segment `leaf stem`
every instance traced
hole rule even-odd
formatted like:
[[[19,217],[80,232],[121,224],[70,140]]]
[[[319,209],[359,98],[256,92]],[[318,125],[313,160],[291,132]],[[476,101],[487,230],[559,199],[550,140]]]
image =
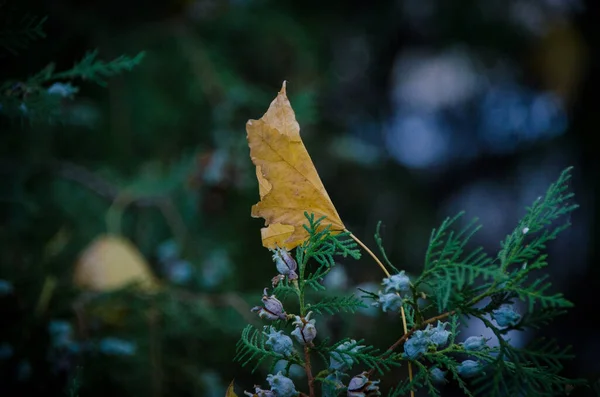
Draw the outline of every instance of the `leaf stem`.
[[[359,239],[356,236],[346,229],[344,231],[348,232],[350,237],[358,243],[375,261],[386,275],[388,277],[390,277],[390,274],[383,264],[373,252]]]
[[[389,272],[383,264],[375,254],[359,239],[352,233],[346,229],[344,231],[348,233],[351,238],[355,241],[372,257],[382,270],[388,278],[391,276]],[[402,304],[400,308],[403,327],[403,331],[405,335],[408,333],[405,310]],[[408,364],[409,379],[412,383],[413,377],[412,366],[410,362]],[[415,391],[411,390],[411,397],[414,397],[414,392]]]

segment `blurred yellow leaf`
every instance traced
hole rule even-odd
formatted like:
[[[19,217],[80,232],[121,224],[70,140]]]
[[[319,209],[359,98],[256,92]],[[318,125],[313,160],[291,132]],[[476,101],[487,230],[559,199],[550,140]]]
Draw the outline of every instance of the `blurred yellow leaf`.
[[[577,91],[586,71],[586,66],[588,62],[588,48],[578,29],[566,21],[551,23],[547,28],[537,47],[531,52],[534,64],[540,79],[545,88],[552,91],[561,97],[567,104],[575,98]]]
[[[82,253],[75,266],[74,279],[75,285],[81,288],[99,292],[103,292],[118,289],[132,283],[136,283],[143,289],[149,291],[156,289],[158,284],[145,259],[133,244],[122,237],[110,235],[102,235],[93,241]]]
[[[261,201],[252,207],[251,216],[265,218],[265,227],[261,231],[263,245],[268,248],[283,247],[290,249],[302,243],[309,235],[303,227],[307,222],[303,212],[314,213],[316,217],[326,216],[323,226],[330,224],[333,231],[341,231],[345,228],[319,177],[316,169],[301,139],[299,125],[296,120],[294,112],[286,95],[286,83],[284,82],[281,90],[261,119],[248,121],[246,127],[251,159],[256,166],[256,170]]]
[[[233,379],[229,386],[226,392],[226,393],[225,397],[238,397],[236,393],[234,391],[234,382]]]

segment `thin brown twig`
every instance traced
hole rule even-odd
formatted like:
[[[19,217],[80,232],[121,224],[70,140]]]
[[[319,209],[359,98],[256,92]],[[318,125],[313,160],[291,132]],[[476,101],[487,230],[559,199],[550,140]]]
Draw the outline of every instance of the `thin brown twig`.
[[[307,375],[310,397],[314,397],[316,396],[314,386],[314,378],[312,372],[310,357],[310,347],[306,345],[304,346],[305,366],[305,371]]]

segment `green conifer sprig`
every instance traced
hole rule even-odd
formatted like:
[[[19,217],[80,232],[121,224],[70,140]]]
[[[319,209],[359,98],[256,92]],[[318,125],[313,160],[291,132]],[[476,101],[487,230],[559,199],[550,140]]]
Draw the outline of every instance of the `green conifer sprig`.
[[[397,367],[401,365],[400,354],[389,354],[389,352],[381,352],[381,350],[373,346],[365,345],[356,351],[346,350],[342,351],[344,355],[351,358],[354,364],[364,364],[367,368],[375,370],[382,375],[393,367]],[[338,347],[347,342],[351,342],[351,338],[345,338],[328,347],[322,345],[317,349],[324,353],[331,355],[336,358],[339,358],[340,354],[335,352]],[[356,345],[361,345],[365,341],[363,339],[356,341]]]
[[[333,234],[330,229],[330,225],[322,226],[322,223],[325,217],[315,219],[315,214],[304,213],[309,225],[303,225],[304,229],[309,233],[309,238],[297,249],[296,254],[299,266],[304,265],[311,259],[314,259],[317,263],[323,267],[331,268],[335,265],[334,258],[336,256],[348,257],[349,256],[355,259],[359,259],[361,255],[360,251],[356,242],[349,238],[350,232],[344,232]]]
[[[547,308],[538,308],[534,311],[530,311],[524,314],[520,322],[520,326],[524,328],[539,329],[549,324],[556,317],[566,314],[566,310],[562,310],[552,307]]]
[[[304,285],[311,287],[314,291],[321,291],[325,289],[321,282],[324,277],[328,274],[335,264],[334,257],[338,256],[345,257],[349,256],[355,259],[359,259],[361,255],[357,243],[348,237],[350,233],[346,232],[334,234],[330,231],[330,225],[322,226],[322,223],[325,217],[315,219],[314,214],[304,213],[309,225],[302,225],[309,234],[309,238],[300,246],[296,250],[296,259],[299,267],[300,281],[300,289],[304,289]],[[306,274],[307,264],[310,259],[315,261],[318,266],[314,271]]]
[[[25,15],[18,19],[16,23],[12,22],[11,13],[7,13],[0,5],[0,13],[6,13],[1,24],[0,31],[0,47],[14,55],[27,48],[31,42],[46,37],[43,27],[48,18],[30,15]]]
[[[82,59],[74,64],[72,68],[61,72],[54,72],[54,64],[51,64],[28,81],[34,84],[39,84],[50,81],[79,79],[92,82],[101,86],[106,86],[106,79],[130,70],[139,65],[145,56],[143,51],[132,57],[126,55],[122,55],[110,61],[105,61],[98,59],[98,49],[87,52]]]
[[[400,270],[396,268],[388,258],[387,254],[384,247],[383,246],[383,240],[381,236],[381,228],[382,222],[378,221],[376,228],[376,232],[374,236],[375,241],[377,245],[383,259],[385,263],[393,272],[398,273],[400,272]]]
[[[261,331],[256,329],[250,325],[249,325],[244,328],[240,339],[237,344],[237,354],[234,359],[245,366],[254,360],[257,360],[252,370],[253,373],[265,359],[270,358],[275,360],[275,362],[282,359],[287,359],[300,365],[304,365],[301,361],[297,360],[293,357],[285,357],[281,354],[267,348],[265,344],[265,339]]]
[[[367,307],[363,301],[358,297],[354,295],[344,296],[340,297],[336,296],[331,297],[327,297],[314,304],[307,304],[307,310],[320,314],[325,313],[331,315],[342,312],[351,313],[355,313],[358,309]]]
[[[79,88],[70,84],[77,79],[91,82],[105,87],[107,79],[123,72],[128,71],[139,65],[145,56],[143,51],[133,57],[122,55],[110,61],[105,61],[98,59],[98,49],[86,53],[82,59],[74,64],[72,68],[62,71],[56,71],[54,62],[50,64],[37,73],[23,81],[19,80],[7,80],[0,83],[0,113],[12,118],[18,118],[31,121],[52,123],[64,121],[62,102],[64,98],[71,98],[78,92]],[[43,24],[46,19],[27,16],[23,19],[22,28],[16,30],[8,24],[4,26],[5,32],[0,34],[0,45],[12,52],[19,48],[24,48],[32,39],[46,36],[43,32]],[[51,83],[58,84],[52,92],[48,90]]]
[[[424,387],[428,379],[426,371],[418,371],[412,380],[408,379],[404,379],[399,381],[397,385],[389,389],[386,397],[398,397],[405,396],[409,394],[411,390],[415,390]],[[439,391],[434,387],[436,386],[432,383],[427,385],[427,387],[433,387],[433,396],[439,395]]]
[[[291,285],[287,279],[281,282],[274,288],[273,293],[274,294],[280,298],[280,299],[285,300],[289,294],[297,294],[298,292],[296,288]]]
[[[433,289],[438,310],[442,311],[448,308],[452,294],[456,291],[472,285],[480,278],[487,280],[493,279],[498,276],[498,269],[490,265],[492,261],[482,249],[478,248],[465,255],[465,248],[474,234],[481,228],[476,219],[472,221],[458,233],[451,230],[452,225],[465,214],[461,212],[455,217],[445,219],[437,230],[433,230],[425,256],[424,272],[414,281],[414,288],[419,288],[421,284],[425,284]]]
[[[554,340],[538,339],[531,342],[523,348],[514,347],[505,336],[508,331],[514,329],[523,329],[520,323],[513,326],[501,329],[495,325],[488,319],[482,315],[476,315],[494,334],[499,344],[498,348],[482,351],[468,352],[471,356],[486,362],[494,371],[502,373],[505,379],[501,379],[494,376],[491,380],[485,374],[474,381],[474,394],[479,395],[501,396],[507,391],[518,394],[531,395],[537,394],[544,395],[556,395],[563,391],[566,384],[579,384],[579,380],[571,380],[557,375],[562,369],[561,362],[573,358],[569,346],[560,348]],[[520,379],[511,383],[507,383],[506,379]],[[542,371],[538,371],[541,367]]]
[[[559,234],[570,226],[569,220],[557,226],[552,226],[555,221],[576,209],[579,205],[568,202],[574,197],[573,193],[568,191],[568,181],[570,181],[572,166],[562,172],[556,182],[552,183],[544,196],[538,197],[531,206],[527,208],[525,216],[519,222],[516,228],[501,242],[501,249],[498,255],[502,269],[506,271],[510,265],[516,264],[520,266],[522,270],[517,270],[516,277],[528,272],[527,267],[523,268],[523,263],[531,262],[528,267],[538,268],[546,265],[545,256],[538,256],[545,249],[548,242],[555,239]],[[531,242],[525,243],[529,235],[536,235]]]
[[[570,224],[557,222],[577,207],[569,202],[573,195],[566,190],[570,169],[566,169],[543,197],[535,201],[515,229],[504,241],[498,256],[489,255],[480,248],[470,249],[470,240],[481,227],[475,219],[457,232],[452,229],[463,214],[447,219],[432,233],[426,253],[423,273],[412,280],[393,266],[385,253],[378,223],[375,238],[385,262],[397,272],[384,280],[380,293],[364,291],[364,298],[374,299],[379,306],[385,305],[388,311],[404,310],[408,331],[386,350],[346,338],[332,344],[328,338],[303,346],[307,358],[312,351],[321,357],[324,368],[317,375],[316,380],[336,386],[332,381],[351,367],[363,367],[370,379],[377,374],[383,375],[393,367],[410,361],[416,370],[413,379],[399,381],[389,392],[388,396],[401,396],[418,389],[426,389],[431,396],[439,396],[440,375],[443,382],[453,381],[468,396],[540,395],[547,396],[562,394],[566,388],[581,385],[582,381],[569,379],[561,375],[563,361],[572,358],[569,347],[562,347],[554,340],[537,339],[522,347],[515,346],[508,337],[509,332],[542,327],[572,305],[561,293],[553,291],[546,275],[537,273],[547,264],[546,245]],[[295,250],[300,274],[292,283],[285,280],[274,290],[279,294],[294,295],[299,299],[301,317],[310,312],[323,315],[354,311],[363,306],[362,300],[354,296],[332,296],[318,297],[308,302],[307,289],[323,291],[322,279],[335,264],[335,256],[360,257],[355,244],[343,233],[334,235],[311,214],[306,214],[309,239]],[[257,333],[248,327],[243,334],[238,355],[247,363],[253,359],[280,358],[262,351],[266,348]],[[466,317],[480,322],[492,332],[494,341],[477,336],[468,343],[458,339],[459,327]],[[524,310],[514,311],[511,305],[523,302]],[[317,268],[307,272],[312,262]],[[309,361],[304,359],[305,369],[310,367]],[[300,317],[288,314],[288,319]],[[352,373],[361,370],[352,368]]]

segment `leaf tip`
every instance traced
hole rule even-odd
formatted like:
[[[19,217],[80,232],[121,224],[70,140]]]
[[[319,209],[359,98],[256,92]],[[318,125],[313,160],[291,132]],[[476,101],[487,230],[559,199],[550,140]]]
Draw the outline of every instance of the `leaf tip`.
[[[234,391],[234,380],[232,380],[228,388],[227,388],[225,397],[238,397],[237,395]]]
[[[286,95],[286,90],[287,80],[284,80],[282,84],[282,87],[280,91],[280,94],[282,94]]]

